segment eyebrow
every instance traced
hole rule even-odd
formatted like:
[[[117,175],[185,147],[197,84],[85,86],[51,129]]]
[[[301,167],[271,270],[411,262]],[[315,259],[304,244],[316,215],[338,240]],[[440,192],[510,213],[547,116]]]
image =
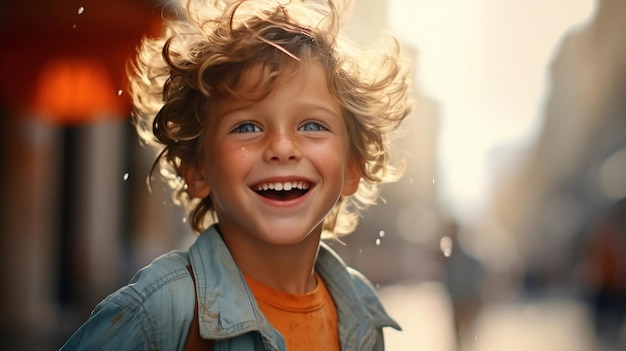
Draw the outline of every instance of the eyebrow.
[[[323,111],[329,113],[338,117],[341,117],[342,113],[341,112],[341,107],[339,107],[339,114],[334,110],[332,106],[328,106],[327,104],[318,104],[313,102],[309,103],[310,102],[305,102],[301,104],[314,111],[319,111],[317,110]]]

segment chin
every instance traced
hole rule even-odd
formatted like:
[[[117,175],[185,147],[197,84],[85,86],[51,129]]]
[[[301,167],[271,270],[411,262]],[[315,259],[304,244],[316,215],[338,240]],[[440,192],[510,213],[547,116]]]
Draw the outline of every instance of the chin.
[[[271,245],[280,246],[285,246],[296,245],[301,243],[305,241],[309,236],[310,235],[302,235],[300,236],[294,236],[284,237],[286,236],[278,237],[274,236],[270,237],[266,237],[262,239],[267,243]]]
[[[269,244],[278,246],[283,245],[294,245],[302,243],[306,241],[316,240],[319,241],[321,233],[317,227],[308,230],[300,229],[301,230],[296,229],[292,226],[270,226],[271,230],[268,235],[264,235],[260,238]],[[280,233],[290,233],[286,235],[280,235]],[[319,231],[320,233],[316,235]]]

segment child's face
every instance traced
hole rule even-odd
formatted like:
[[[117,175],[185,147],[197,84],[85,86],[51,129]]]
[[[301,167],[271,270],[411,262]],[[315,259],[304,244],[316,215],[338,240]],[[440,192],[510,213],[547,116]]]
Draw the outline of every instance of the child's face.
[[[357,165],[349,158],[349,136],[338,100],[328,90],[325,72],[319,63],[304,64],[300,71],[278,83],[268,98],[252,104],[233,98],[223,100],[212,106],[209,116],[211,121],[204,138],[203,158],[197,168],[192,167],[185,177],[192,195],[199,197],[211,196],[223,235],[238,235],[272,244],[293,244],[301,241],[313,232],[320,234],[323,220],[341,195],[351,195],[356,191],[360,177]],[[242,85],[253,84],[261,73],[259,69],[252,69],[244,79]]]

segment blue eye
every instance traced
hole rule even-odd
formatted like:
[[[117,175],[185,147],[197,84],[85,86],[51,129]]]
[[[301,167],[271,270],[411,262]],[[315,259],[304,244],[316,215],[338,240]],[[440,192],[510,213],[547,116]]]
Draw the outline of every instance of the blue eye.
[[[250,133],[261,132],[261,129],[256,125],[250,122],[246,122],[239,124],[234,128],[230,131],[233,133]]]
[[[310,121],[305,123],[298,129],[301,131],[311,132],[316,131],[327,131],[328,129],[323,123],[315,121]]]

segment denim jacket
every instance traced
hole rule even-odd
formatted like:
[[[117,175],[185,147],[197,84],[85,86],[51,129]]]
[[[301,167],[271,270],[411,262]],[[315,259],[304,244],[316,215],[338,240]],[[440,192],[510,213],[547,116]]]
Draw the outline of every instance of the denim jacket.
[[[138,272],[127,285],[109,296],[96,306],[90,317],[63,346],[63,350],[183,350],[190,324],[193,318],[194,300],[197,292],[200,335],[204,338],[216,340],[214,351],[239,350],[287,350],[283,338],[270,324],[259,309],[251,292],[215,227],[211,227],[199,236],[188,252],[174,251],[160,257]],[[346,266],[330,248],[322,243],[316,264],[316,269],[324,280],[335,303],[338,315],[341,350],[384,350],[382,327],[400,328],[386,313],[369,282],[358,272]],[[196,280],[196,291],[186,266],[191,264]]]

